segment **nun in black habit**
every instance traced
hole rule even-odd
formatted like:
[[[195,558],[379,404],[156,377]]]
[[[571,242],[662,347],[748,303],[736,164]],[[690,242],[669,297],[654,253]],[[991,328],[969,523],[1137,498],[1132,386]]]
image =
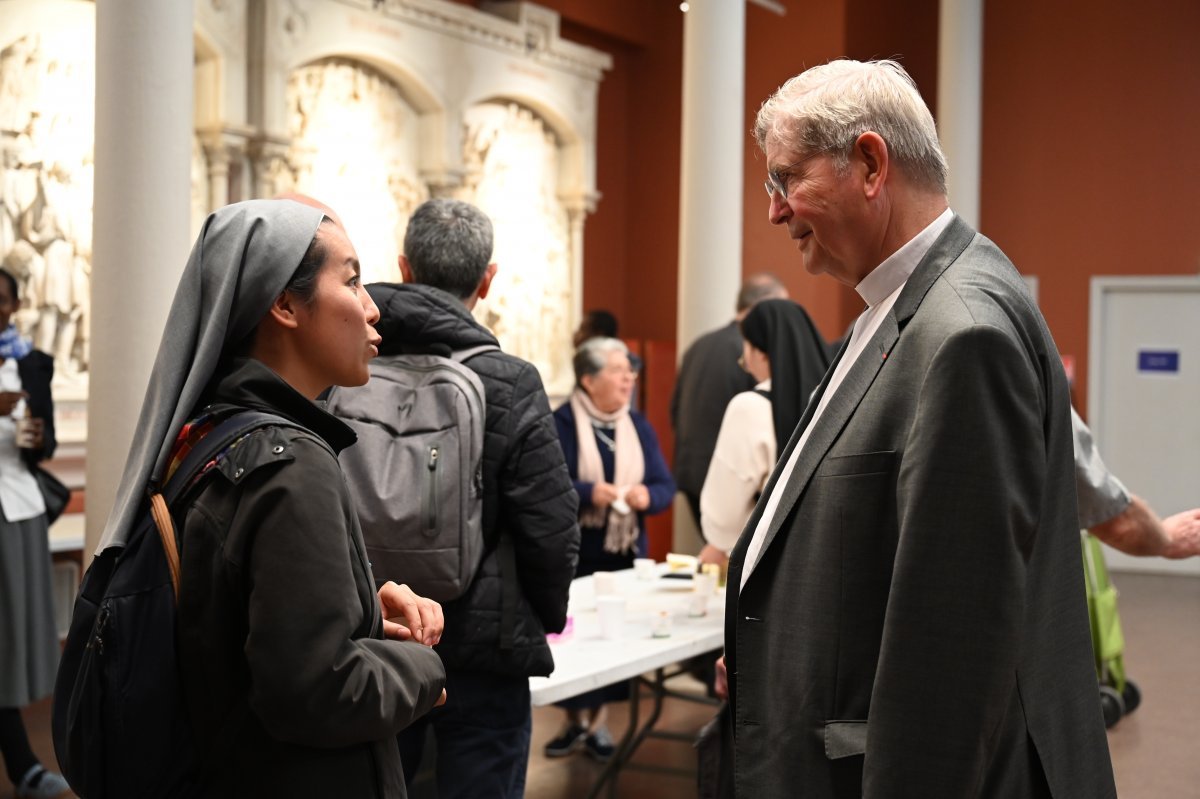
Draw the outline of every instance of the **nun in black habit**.
[[[758,381],[754,390],[738,394],[728,403],[701,496],[701,522],[706,544],[701,553],[700,561],[725,564],[776,462],[778,452],[784,448],[802,416],[810,396],[822,380],[830,362],[828,347],[803,308],[789,299],[772,299],[757,303],[740,323],[743,340],[742,367]]]
[[[147,485],[160,482],[190,445],[236,408],[270,411],[304,427],[260,427],[221,454],[214,474],[186,507],[173,509],[181,543],[177,650],[188,717],[200,751],[223,753],[206,759],[202,796],[403,797],[406,792],[395,738],[397,731],[444,700],[444,669],[431,647],[441,634],[441,607],[390,582],[376,592],[355,512],[335,453],[356,441],[353,432],[315,400],[330,385],[360,385],[368,379],[368,361],[378,352],[377,309],[359,282],[359,260],[339,223],[310,204],[278,199],[247,201],[222,208],[209,216],[185,269],[171,309],[124,474],[101,548],[126,541]],[[404,627],[385,617],[404,617]]]

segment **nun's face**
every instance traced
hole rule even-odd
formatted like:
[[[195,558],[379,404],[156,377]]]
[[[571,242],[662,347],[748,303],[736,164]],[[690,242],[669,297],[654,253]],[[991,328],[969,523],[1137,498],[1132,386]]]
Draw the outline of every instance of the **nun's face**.
[[[311,303],[301,305],[297,312],[298,328],[308,368],[323,385],[355,386],[365,384],[369,377],[368,361],[377,355],[381,338],[374,328],[379,319],[379,311],[360,281],[359,263],[354,249],[342,228],[331,224],[322,224],[317,234],[325,244],[327,257],[318,275],[316,289]]]

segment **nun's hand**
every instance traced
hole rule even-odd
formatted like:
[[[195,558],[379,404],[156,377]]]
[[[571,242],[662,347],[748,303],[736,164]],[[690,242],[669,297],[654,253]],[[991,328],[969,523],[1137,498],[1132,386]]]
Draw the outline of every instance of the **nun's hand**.
[[[440,604],[430,599],[417,595],[406,585],[399,585],[390,581],[380,587],[378,594],[384,622],[384,637],[402,641],[409,640],[429,646],[438,644],[444,626],[444,620]]]

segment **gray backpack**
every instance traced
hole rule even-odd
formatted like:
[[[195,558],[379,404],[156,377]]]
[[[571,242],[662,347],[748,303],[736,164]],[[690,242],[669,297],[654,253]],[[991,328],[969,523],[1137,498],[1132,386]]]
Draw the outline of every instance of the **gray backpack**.
[[[409,585],[416,593],[442,602],[459,598],[468,588],[486,551],[482,528],[482,459],[486,400],[480,379],[463,362],[479,353],[500,349],[494,345],[485,345],[443,356],[427,354],[403,354],[378,357],[371,362],[368,384],[356,388],[335,387],[328,396],[328,411],[345,421],[358,434],[358,442],[339,455],[355,503],[374,575],[379,585],[389,580]]]

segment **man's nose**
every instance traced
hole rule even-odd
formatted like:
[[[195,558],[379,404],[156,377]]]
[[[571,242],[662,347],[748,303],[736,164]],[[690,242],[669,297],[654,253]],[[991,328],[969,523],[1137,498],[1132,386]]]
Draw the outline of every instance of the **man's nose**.
[[[779,199],[778,195],[773,193],[769,199],[768,217],[771,224],[777,225],[785,223],[790,211],[790,209],[786,201]]]

